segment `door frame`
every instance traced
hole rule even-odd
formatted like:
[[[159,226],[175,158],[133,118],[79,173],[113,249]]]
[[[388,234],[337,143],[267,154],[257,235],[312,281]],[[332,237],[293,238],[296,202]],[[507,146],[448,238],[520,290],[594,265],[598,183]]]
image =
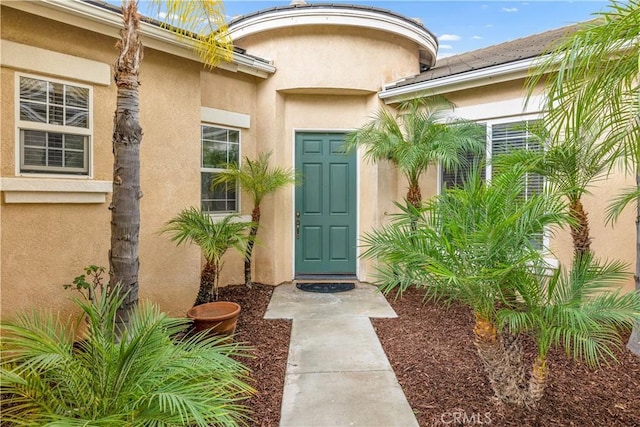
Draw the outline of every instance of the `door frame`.
[[[361,150],[357,148],[356,155],[356,207],[355,211],[356,219],[356,241],[354,242],[356,246],[356,272],[355,270],[356,279],[360,279],[360,255],[361,251],[359,243],[360,229],[360,176]],[[291,134],[291,158],[294,171],[296,164],[296,135],[302,133],[323,133],[346,134],[353,131],[353,128],[344,129],[338,128],[293,128]],[[296,248],[295,225],[296,197],[296,190],[295,187],[290,190],[292,199],[291,216],[291,221],[290,226],[292,231],[291,244],[292,251],[291,254],[291,280],[295,280],[296,270]]]

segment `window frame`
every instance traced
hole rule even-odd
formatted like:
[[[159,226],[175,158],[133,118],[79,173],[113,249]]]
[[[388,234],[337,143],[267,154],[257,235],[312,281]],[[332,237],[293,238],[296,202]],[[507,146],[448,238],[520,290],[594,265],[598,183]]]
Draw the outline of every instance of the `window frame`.
[[[203,147],[204,137],[204,127],[215,128],[230,131],[234,131],[238,133],[237,151],[238,155],[238,166],[241,166],[242,152],[242,129],[230,126],[221,125],[216,123],[201,121],[200,126],[200,198],[200,206],[202,210],[212,216],[225,216],[233,214],[239,214],[241,211],[241,193],[239,185],[236,182],[235,200],[236,210],[214,211],[204,210],[202,194],[202,173],[213,173],[225,171],[227,169],[221,168],[212,168],[203,166],[203,158],[204,152]],[[234,142],[226,141],[220,141],[229,144],[235,144]]]
[[[93,86],[73,81],[54,78],[47,76],[16,72],[14,80],[15,84],[14,96],[15,150],[15,175],[48,178],[70,178],[85,179],[93,177],[93,149],[94,117]],[[81,88],[88,90],[87,109],[87,128],[64,125],[58,125],[21,120],[20,116],[21,96],[21,78],[26,78]],[[22,131],[48,132],[66,135],[81,135],[84,139],[84,156],[85,168],[74,168],[43,166],[24,166],[25,157],[24,153],[25,149],[22,138]]]

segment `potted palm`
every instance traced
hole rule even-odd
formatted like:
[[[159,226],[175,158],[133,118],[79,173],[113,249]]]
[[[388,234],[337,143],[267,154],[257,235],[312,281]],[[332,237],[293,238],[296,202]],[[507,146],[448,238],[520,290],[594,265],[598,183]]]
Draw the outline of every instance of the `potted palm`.
[[[195,332],[210,329],[215,333],[229,335],[234,333],[237,320],[241,307],[236,303],[228,301],[218,301],[218,290],[220,274],[223,267],[223,256],[230,248],[234,248],[243,253],[250,238],[246,232],[252,223],[240,222],[235,214],[218,219],[199,209],[192,207],[182,211],[175,217],[167,222],[161,232],[169,234],[172,241],[179,245],[183,243],[194,243],[200,247],[205,260],[205,264],[201,272],[199,290],[193,307],[187,312],[187,316],[193,320]]]

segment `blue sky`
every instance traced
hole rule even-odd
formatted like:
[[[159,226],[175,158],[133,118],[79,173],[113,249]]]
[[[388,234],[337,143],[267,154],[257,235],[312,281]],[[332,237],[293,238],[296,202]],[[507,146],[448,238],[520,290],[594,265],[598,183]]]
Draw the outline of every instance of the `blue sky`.
[[[333,0],[317,1],[307,0],[308,3],[342,3],[372,6],[391,10],[411,18],[420,18],[425,26],[438,36],[440,45],[439,58],[476,49],[593,18],[594,13],[606,10],[608,1],[590,0],[568,1],[564,0],[546,1],[535,0],[521,1],[483,0],[466,1],[406,0],[373,1],[365,0]],[[290,1],[256,0],[224,0],[226,14],[230,18],[268,8],[288,5]],[[141,1],[141,10],[144,14],[144,1]]]

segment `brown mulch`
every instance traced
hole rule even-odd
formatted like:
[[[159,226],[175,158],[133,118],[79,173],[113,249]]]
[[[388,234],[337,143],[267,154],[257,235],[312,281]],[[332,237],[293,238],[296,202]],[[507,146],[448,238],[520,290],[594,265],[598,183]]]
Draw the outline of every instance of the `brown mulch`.
[[[420,292],[411,289],[400,299],[388,298],[399,317],[395,319],[372,319],[374,326],[400,383],[421,426],[493,425],[498,426],[609,426],[640,427],[640,359],[624,349],[616,353],[620,364],[593,369],[571,361],[561,351],[554,351],[549,360],[550,380],[545,396],[536,409],[526,410],[499,404],[493,399],[491,390],[473,346],[472,315],[467,308],[455,304],[446,309],[432,304],[422,305]],[[222,299],[241,303],[242,311],[236,332],[239,340],[250,343],[255,349],[255,358],[244,362],[253,370],[254,386],[259,392],[247,402],[253,412],[254,426],[278,426],[291,325],[289,320],[263,320],[263,316],[270,298],[273,288],[265,285],[255,285],[250,291],[243,286],[232,286],[220,289]]]
[[[251,416],[254,421],[251,426],[279,426],[283,388],[291,329],[291,321],[282,319],[267,320],[263,318],[272,294],[275,287],[267,285],[255,284],[250,289],[243,285],[226,286],[219,289],[219,300],[224,300],[236,302],[241,305],[241,311],[235,331],[236,341],[248,343],[253,349],[254,358],[244,358],[240,360],[251,369],[253,381],[251,384],[258,392],[244,403],[253,412]]]
[[[423,306],[421,293],[413,288],[399,299],[390,296],[388,300],[398,315],[398,319],[373,319],[373,323],[398,379],[421,426],[453,425],[538,426],[640,426],[640,359],[625,349],[616,353],[620,364],[591,369],[580,363],[573,362],[561,351],[553,351],[549,358],[549,382],[544,397],[535,409],[526,410],[497,403],[492,397],[492,392],[473,344],[473,317],[468,308],[454,304],[447,308],[429,303]],[[530,342],[526,352],[535,356],[535,351]]]

